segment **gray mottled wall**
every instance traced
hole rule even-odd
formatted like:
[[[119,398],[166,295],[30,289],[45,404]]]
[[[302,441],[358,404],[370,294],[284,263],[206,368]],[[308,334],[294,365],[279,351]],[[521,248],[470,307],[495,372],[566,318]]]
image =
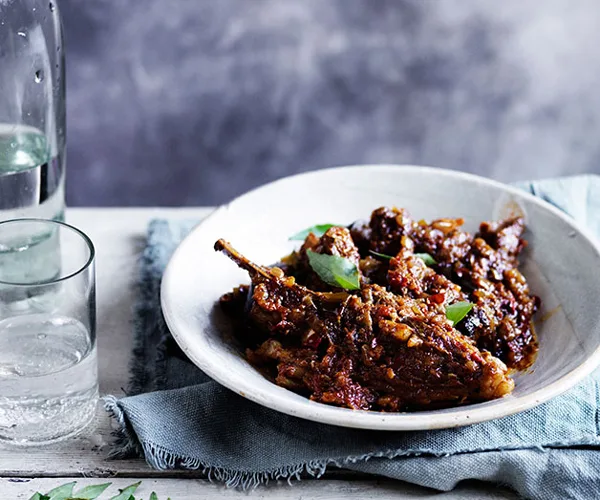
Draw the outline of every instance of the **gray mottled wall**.
[[[600,11],[598,0],[411,0],[63,0],[61,4],[66,30],[68,57],[68,202],[73,205],[203,205],[220,203],[256,185],[289,174],[339,164],[386,162],[427,164],[475,172],[506,181],[579,172],[600,172]]]

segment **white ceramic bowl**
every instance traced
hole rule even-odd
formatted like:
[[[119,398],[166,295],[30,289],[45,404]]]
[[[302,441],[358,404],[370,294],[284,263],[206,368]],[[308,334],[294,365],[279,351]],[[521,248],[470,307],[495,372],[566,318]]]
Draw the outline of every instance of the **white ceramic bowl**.
[[[459,172],[424,167],[380,165],[335,168],[285,178],[252,191],[218,209],[193,230],[176,251],[165,273],[162,285],[162,306],[169,328],[186,355],[207,374],[228,388],[260,404],[291,415],[325,423],[350,427],[386,430],[408,430],[446,428],[480,422],[527,410],[566,391],[592,372],[600,361],[600,331],[598,297],[600,278],[600,254],[597,244],[566,215],[547,203],[519,190],[490,180]],[[536,315],[536,327],[540,344],[538,357],[531,372],[515,374],[516,387],[512,395],[493,401],[448,409],[413,413],[385,413],[350,410],[313,402],[268,381],[248,363],[230,340],[228,328],[215,305],[221,295],[250,278],[222,254],[213,250],[214,242],[222,236],[253,261],[270,265],[299,244],[287,240],[290,235],[317,223],[349,224],[357,219],[367,219],[373,209],[384,204],[407,208],[415,218],[464,217],[466,230],[476,230],[480,221],[498,219],[515,210],[524,211],[528,228],[526,239],[530,242],[521,267],[533,291],[542,298],[542,311]]]

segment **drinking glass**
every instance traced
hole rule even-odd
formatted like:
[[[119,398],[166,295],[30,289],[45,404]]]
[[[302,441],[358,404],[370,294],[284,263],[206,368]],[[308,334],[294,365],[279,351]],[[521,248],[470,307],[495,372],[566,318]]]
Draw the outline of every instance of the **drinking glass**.
[[[98,392],[95,308],[95,284],[94,247],[89,238],[79,230],[62,222],[38,219],[19,219],[0,222],[0,442],[21,445],[41,444],[57,441],[77,433],[89,423],[95,414]],[[32,235],[45,234],[44,239],[32,241]]]
[[[38,218],[62,220],[64,211],[65,146],[65,78],[64,55],[60,17],[55,0],[0,0],[0,221],[19,218]]]

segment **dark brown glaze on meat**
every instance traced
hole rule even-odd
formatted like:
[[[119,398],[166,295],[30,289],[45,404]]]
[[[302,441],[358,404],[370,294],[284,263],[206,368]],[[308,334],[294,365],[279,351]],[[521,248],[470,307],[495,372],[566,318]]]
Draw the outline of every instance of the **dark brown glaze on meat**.
[[[278,384],[319,402],[363,410],[404,411],[440,408],[502,397],[513,390],[514,384],[508,374],[511,369],[526,369],[533,361],[537,345],[531,322],[540,300],[530,294],[525,280],[517,268],[519,252],[526,246],[521,237],[525,227],[521,218],[482,224],[475,236],[461,231],[462,219],[441,219],[428,223],[411,219],[405,210],[383,207],[374,211],[368,223],[355,223],[349,228],[333,227],[320,238],[311,233],[300,248],[276,267],[257,266],[239,254],[226,242],[219,240],[214,249],[224,252],[251,275],[251,286],[242,285],[221,298],[222,307],[235,323],[236,335],[245,347],[248,360]],[[354,262],[360,270],[361,290],[349,292],[325,284],[311,268],[306,255],[308,249],[314,252],[341,256]],[[475,304],[470,314],[455,327],[446,317],[445,310],[448,305],[465,299]],[[432,254],[437,263],[430,268],[414,253]],[[371,251],[393,256],[389,259],[374,256]]]
[[[522,370],[530,366],[537,351],[537,343],[532,326],[532,318],[539,306],[539,298],[530,294],[526,281],[518,269],[518,256],[527,244],[521,237],[525,229],[523,218],[517,217],[497,222],[483,222],[475,235],[462,231],[463,219],[440,219],[430,222],[412,220],[405,210],[383,207],[374,211],[368,226],[353,230],[352,235],[359,233],[360,242],[368,241],[367,249],[390,255],[425,252],[433,256],[437,263],[432,269],[439,276],[444,276],[461,289],[463,298],[474,303],[475,307],[459,328],[462,333],[474,339],[480,349],[487,350],[507,364],[509,368]],[[406,280],[414,268],[401,263],[406,269],[399,274]],[[393,286],[394,281],[390,277],[389,284]]]

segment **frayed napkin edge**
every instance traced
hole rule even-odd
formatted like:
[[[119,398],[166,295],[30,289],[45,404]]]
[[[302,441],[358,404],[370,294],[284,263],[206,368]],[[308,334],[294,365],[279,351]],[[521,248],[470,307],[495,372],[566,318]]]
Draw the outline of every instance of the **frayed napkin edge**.
[[[286,465],[270,470],[252,472],[209,464],[199,459],[181,456],[159,445],[151,443],[140,443],[116,397],[109,394],[103,398],[105,409],[118,426],[112,433],[115,438],[109,459],[120,459],[136,457],[143,457],[150,466],[157,470],[199,470],[208,481],[222,483],[228,488],[246,491],[251,491],[272,481],[285,480],[289,483],[301,480],[304,474],[314,478],[320,478],[330,466],[343,468],[349,464],[365,461],[375,458],[395,459],[405,457],[429,456],[435,458],[441,458],[457,454],[496,451],[512,451],[533,450],[544,452],[557,448],[568,448],[572,446],[600,446],[600,439],[596,436],[576,440],[572,443],[538,444],[520,448],[487,449],[475,450],[453,453],[436,453],[425,451],[391,449],[349,457],[313,460],[298,464]]]

